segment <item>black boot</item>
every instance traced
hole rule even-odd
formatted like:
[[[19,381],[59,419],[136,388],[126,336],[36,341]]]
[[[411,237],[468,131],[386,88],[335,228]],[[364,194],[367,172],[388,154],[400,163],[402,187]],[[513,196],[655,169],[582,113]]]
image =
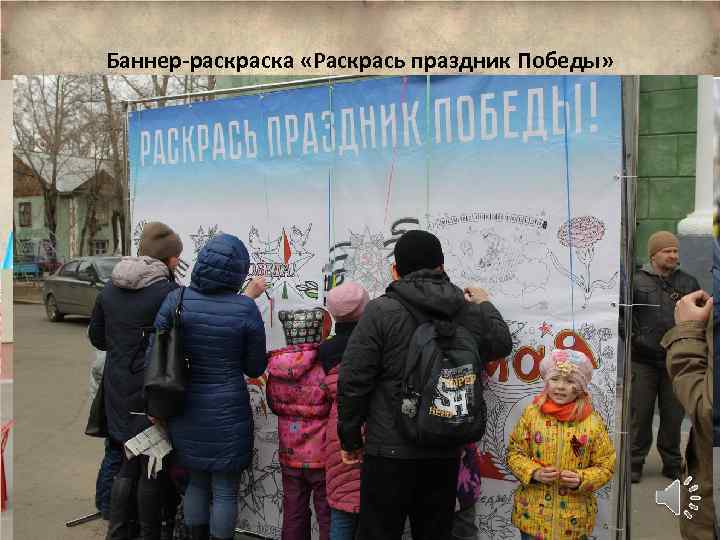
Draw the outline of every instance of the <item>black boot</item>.
[[[677,479],[681,479],[682,472],[681,471],[681,467],[677,465],[672,465],[668,466],[663,466],[662,471],[662,475],[667,478],[673,480]]]
[[[173,536],[175,524],[175,519],[168,519],[163,522],[160,536],[160,540],[173,540]]]
[[[140,540],[162,540],[161,534],[162,534],[162,522],[146,522],[140,521]]]
[[[209,527],[208,523],[203,525],[199,525],[187,527],[190,533],[190,540],[209,540]]]
[[[162,526],[163,519],[162,510],[162,491],[160,481],[156,479],[148,479],[145,475],[144,469],[138,485],[138,504],[137,509],[141,540],[161,540]]]
[[[116,477],[113,482],[111,495],[108,530],[106,540],[127,540],[131,539],[130,521],[133,516],[134,497],[135,493],[134,488],[134,479],[126,477]]]
[[[181,499],[174,486],[167,476],[165,476],[164,491],[164,504],[161,513],[163,522],[160,540],[173,540],[173,536],[176,523],[176,518],[178,515],[178,509]]]
[[[631,483],[638,483],[641,481],[642,477],[643,465],[639,465],[633,464],[631,467]]]

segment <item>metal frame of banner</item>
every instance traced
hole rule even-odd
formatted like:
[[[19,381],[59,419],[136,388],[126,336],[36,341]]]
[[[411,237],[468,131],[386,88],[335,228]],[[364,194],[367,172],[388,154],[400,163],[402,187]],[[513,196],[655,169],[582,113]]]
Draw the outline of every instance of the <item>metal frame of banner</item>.
[[[630,538],[630,522],[631,510],[629,426],[630,422],[631,362],[630,339],[632,320],[632,294],[634,267],[635,198],[635,182],[637,166],[637,149],[639,122],[639,76],[621,76],[622,91],[623,171],[615,177],[621,184],[621,302],[618,307],[624,309],[624,319],[619,320],[624,326],[624,338],[620,337],[618,347],[622,346],[624,357],[622,377],[617,376],[616,385],[622,394],[622,405],[619,414],[618,451],[619,461],[616,478],[617,484],[615,503],[615,540],[626,540]],[[131,201],[128,152],[129,113],[137,111],[139,105],[185,100],[190,103],[196,100],[221,96],[247,95],[293,88],[317,86],[337,82],[377,78],[377,76],[349,75],[311,78],[244,86],[226,89],[122,101],[125,120],[124,132],[125,166],[126,237],[123,243],[129,256],[131,243]],[[235,532],[258,538],[270,539],[253,532],[236,528]]]
[[[132,239],[132,228],[130,192],[129,159],[129,102],[123,102],[124,126],[123,140],[124,162],[124,173],[125,179],[123,187],[126,221],[124,229],[122,232],[121,245],[122,253],[125,257],[132,255],[131,245]]]
[[[619,462],[617,469],[616,512],[615,540],[626,540],[631,538],[631,517],[630,448],[629,429],[630,425],[632,368],[631,363],[631,346],[634,261],[635,206],[637,159],[639,124],[639,76],[623,76],[621,80],[622,88],[623,171],[617,178],[621,183],[621,272],[622,276],[620,308],[624,316],[619,319],[619,324],[624,324],[622,336],[618,341],[623,347],[623,368],[622,377],[617,378],[619,388],[622,392],[622,403],[620,414],[619,446],[618,450]]]
[[[372,78],[372,76],[360,75],[344,75],[342,76],[330,76],[302,79],[284,81],[275,83],[266,83],[225,89],[211,90],[203,92],[190,93],[167,96],[158,96],[133,100],[128,100],[122,101],[130,106],[135,106],[139,104],[181,100],[196,99],[221,95],[243,95],[256,92],[263,92],[280,90],[290,88],[312,86],[335,82]]]

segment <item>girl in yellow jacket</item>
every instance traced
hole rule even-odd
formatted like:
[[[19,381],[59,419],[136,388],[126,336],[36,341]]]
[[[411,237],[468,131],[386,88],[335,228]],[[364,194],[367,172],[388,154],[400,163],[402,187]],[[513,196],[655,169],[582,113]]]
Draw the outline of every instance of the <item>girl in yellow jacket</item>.
[[[545,388],[524,411],[510,438],[507,461],[510,469],[521,483],[514,495],[513,522],[521,532],[523,540],[580,540],[591,536],[598,509],[594,493],[611,479],[614,471],[616,456],[603,419],[593,410],[588,388],[592,376],[593,366],[585,354],[571,350],[555,350],[540,363],[540,373],[546,384]]]

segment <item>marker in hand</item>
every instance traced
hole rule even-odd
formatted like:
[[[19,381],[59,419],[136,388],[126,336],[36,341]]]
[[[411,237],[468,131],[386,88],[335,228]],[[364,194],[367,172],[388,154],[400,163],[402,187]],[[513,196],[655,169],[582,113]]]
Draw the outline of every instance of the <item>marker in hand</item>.
[[[267,285],[264,276],[259,276],[250,280],[250,281],[245,289],[244,294],[249,297],[253,299],[257,299],[261,294],[265,293],[268,297],[270,299],[266,289]]]

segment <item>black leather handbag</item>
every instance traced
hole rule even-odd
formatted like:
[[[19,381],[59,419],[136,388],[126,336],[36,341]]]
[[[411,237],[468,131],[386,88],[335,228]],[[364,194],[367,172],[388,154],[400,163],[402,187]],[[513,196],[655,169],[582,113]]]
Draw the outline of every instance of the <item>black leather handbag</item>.
[[[149,364],[145,371],[144,384],[144,391],[146,406],[146,413],[150,416],[165,419],[180,415],[183,411],[185,395],[189,374],[189,365],[185,355],[182,340],[181,318],[182,304],[185,288],[183,287],[170,327],[166,330],[157,332],[150,354]]]
[[[91,406],[85,431],[86,435],[94,437],[105,438],[109,437],[107,419],[104,400],[104,372]]]

